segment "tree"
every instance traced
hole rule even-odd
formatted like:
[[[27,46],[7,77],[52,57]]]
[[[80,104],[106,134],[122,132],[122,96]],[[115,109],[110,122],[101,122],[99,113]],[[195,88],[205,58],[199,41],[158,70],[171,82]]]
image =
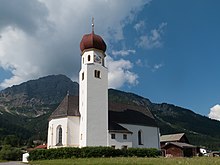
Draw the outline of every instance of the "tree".
[[[17,136],[13,135],[7,135],[4,139],[3,144],[6,145],[11,145],[13,147],[18,147],[19,145],[19,138]]]
[[[1,150],[0,153],[0,160],[14,160],[16,161],[21,160],[22,154],[21,150],[18,148],[13,147],[9,145],[3,145]]]

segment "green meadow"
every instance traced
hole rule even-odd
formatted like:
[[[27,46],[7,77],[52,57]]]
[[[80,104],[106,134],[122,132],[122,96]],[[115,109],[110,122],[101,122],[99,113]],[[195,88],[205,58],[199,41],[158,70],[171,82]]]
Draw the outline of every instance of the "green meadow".
[[[120,157],[116,158],[81,158],[75,159],[77,158],[69,159],[61,159],[51,160],[33,161],[28,164],[35,165],[84,165],[89,165],[93,164],[98,165],[114,165],[112,164],[124,165],[137,164],[137,165],[141,164],[152,165],[220,165],[220,157],[204,157],[184,158],[144,158],[128,157],[130,158],[124,157]]]

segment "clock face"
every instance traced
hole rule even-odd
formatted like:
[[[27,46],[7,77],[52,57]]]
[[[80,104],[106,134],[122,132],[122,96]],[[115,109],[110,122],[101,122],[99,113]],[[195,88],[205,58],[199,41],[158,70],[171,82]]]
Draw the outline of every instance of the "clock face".
[[[101,64],[101,57],[99,55],[95,54],[94,57],[94,62]]]

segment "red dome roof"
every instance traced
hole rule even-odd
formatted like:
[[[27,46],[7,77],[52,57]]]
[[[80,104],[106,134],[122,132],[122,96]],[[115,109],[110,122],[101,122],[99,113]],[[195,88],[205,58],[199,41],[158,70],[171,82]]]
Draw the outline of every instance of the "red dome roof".
[[[106,45],[104,41],[100,36],[95,34],[93,30],[91,34],[85,34],[82,39],[80,43],[80,48],[82,52],[86,49],[94,48],[100,50],[102,50],[104,53],[106,50]]]

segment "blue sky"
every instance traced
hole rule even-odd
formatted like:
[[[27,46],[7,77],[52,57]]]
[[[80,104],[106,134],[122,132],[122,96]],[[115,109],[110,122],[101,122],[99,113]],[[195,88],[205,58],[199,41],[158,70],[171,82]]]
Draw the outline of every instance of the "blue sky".
[[[153,1],[139,13],[137,20],[144,20],[146,23],[146,32],[156,27],[162,22],[168,23],[167,24],[161,37],[162,44],[159,48],[145,49],[136,49],[136,54],[131,57],[131,60],[141,59],[142,63],[148,63],[148,65],[152,66],[161,64],[161,68],[154,70],[148,67],[141,67],[135,66],[139,76],[139,84],[136,86],[129,89],[126,85],[123,89],[131,91],[147,97],[154,102],[167,102],[187,108],[191,109],[196,112],[205,115],[209,113],[211,107],[220,102],[219,88],[220,78],[218,75],[220,70],[219,60],[220,62],[220,23],[219,19],[220,13],[219,9],[220,5],[220,1],[165,1],[159,0],[161,1]],[[126,31],[129,38],[129,33],[135,33],[131,27],[127,27]],[[128,44],[131,48],[133,44],[128,40]]]
[[[219,75],[220,67],[219,63],[220,59],[220,23],[219,19],[220,13],[220,1],[216,0],[211,1],[207,0],[193,1],[189,0],[182,1],[172,0],[144,0],[131,1],[121,0],[104,1],[96,0],[92,1],[84,0],[82,2],[68,0],[64,1],[43,0],[0,0],[0,85],[2,89],[12,85],[51,74],[64,74],[70,77],[72,80],[77,81],[80,67],[80,56],[79,43],[83,35],[91,32],[91,18],[95,16],[95,32],[103,37],[107,44],[107,48],[109,75],[109,86],[118,89],[135,93],[150,99],[152,102],[159,103],[165,102],[190,109],[200,114],[208,116],[211,107],[212,118],[220,119],[220,100],[219,89],[220,79]]]

